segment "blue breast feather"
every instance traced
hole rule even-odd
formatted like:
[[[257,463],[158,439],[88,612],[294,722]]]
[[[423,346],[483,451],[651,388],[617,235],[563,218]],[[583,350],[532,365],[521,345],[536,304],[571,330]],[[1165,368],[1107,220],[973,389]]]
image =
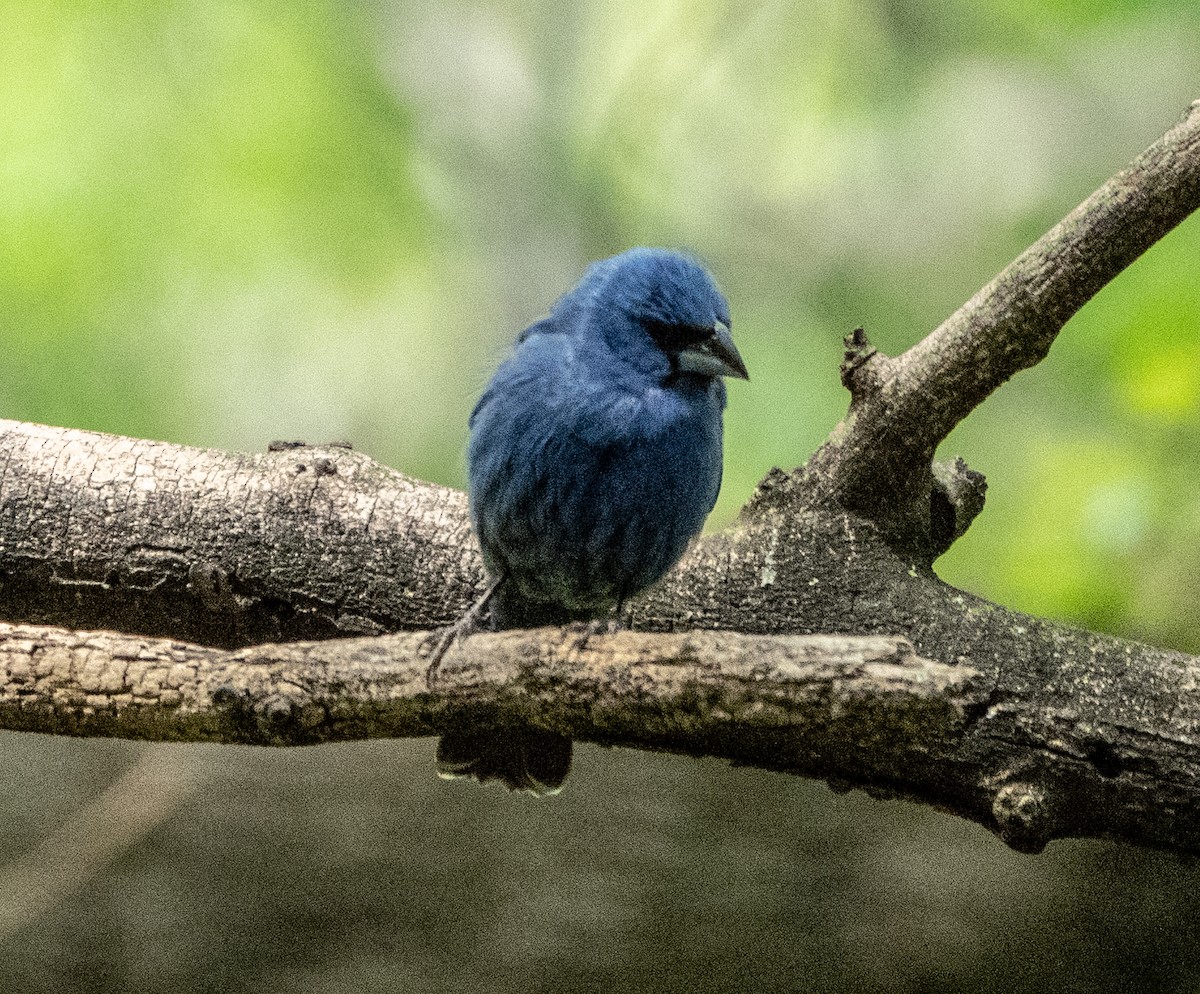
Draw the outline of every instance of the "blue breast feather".
[[[489,574],[506,577],[510,606],[515,596],[543,607],[551,619],[599,615],[656,581],[678,560],[716,502],[722,475],[722,417],[726,390],[720,377],[679,372],[670,347],[663,348],[647,330],[682,309],[688,322],[729,322],[724,301],[704,271],[684,257],[655,250],[635,250],[593,267],[580,285],[558,303],[551,316],[525,329],[512,356],[500,366],[471,415],[468,455],[471,516]],[[682,291],[667,282],[683,272]],[[670,263],[665,278],[659,270],[663,259]]]

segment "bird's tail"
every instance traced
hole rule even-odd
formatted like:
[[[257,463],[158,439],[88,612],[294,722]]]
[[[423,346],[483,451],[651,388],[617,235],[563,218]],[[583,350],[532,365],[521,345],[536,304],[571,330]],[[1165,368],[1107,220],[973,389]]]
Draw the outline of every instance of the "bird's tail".
[[[572,741],[557,733],[525,727],[476,727],[466,731],[449,732],[439,740],[437,755],[438,775],[444,779],[470,778],[483,783],[496,780],[513,790],[539,796],[550,796],[561,791],[569,773],[572,754]]]

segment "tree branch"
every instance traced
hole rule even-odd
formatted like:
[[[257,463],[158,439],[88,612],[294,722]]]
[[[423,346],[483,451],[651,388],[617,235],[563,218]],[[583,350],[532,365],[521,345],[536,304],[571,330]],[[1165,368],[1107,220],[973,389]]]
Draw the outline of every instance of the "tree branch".
[[[412,678],[420,635],[350,644],[353,660],[289,670],[324,649],[269,646],[225,656],[171,643],[208,689],[188,697],[136,700],[126,677],[143,650],[94,642],[96,635],[39,635],[45,646],[12,650],[33,677],[13,678],[0,724],[96,734],[208,734],[226,740],[284,740],[450,728],[484,706],[599,740],[708,753],[920,797],[993,826],[1014,846],[1034,850],[1059,835],[1109,835],[1191,851],[1200,850],[1198,660],[1021,615],[941,584],[930,565],[982,505],[983,479],[960,464],[929,466],[935,442],[1001,381],[1041,357],[1066,318],[1103,283],[1196,204],[1199,110],[1179,126],[910,353],[889,361],[852,335],[842,374],[854,393],[849,415],[805,468],[769,473],[732,527],[699,540],[665,580],[626,607],[629,626],[639,631],[721,630],[745,635],[634,636],[579,644],[579,633],[554,631],[473,638],[461,650],[464,675],[488,665],[501,666],[488,690],[445,684],[426,697]],[[484,578],[461,494],[407,478],[341,446],[307,447],[243,455],[0,421],[0,617],[14,621],[159,634],[232,650],[262,642],[430,628],[458,616],[474,598]],[[919,659],[946,678],[933,697],[908,689],[849,715],[833,686],[856,677],[842,672],[820,691],[810,672],[791,685],[797,643],[752,637],[817,632],[909,640]],[[660,664],[681,677],[673,697],[645,697],[645,675]],[[63,652],[92,662],[65,664],[68,684],[39,686],[38,668]],[[594,693],[597,670],[632,694],[611,705]],[[379,671],[384,685],[411,689],[385,704],[362,674]],[[781,718],[760,738],[754,728],[758,705]],[[793,712],[753,696],[784,693]],[[722,734],[696,722],[700,711],[724,724]]]
[[[463,493],[415,481],[342,446],[284,447],[261,453],[229,453],[0,420],[0,619],[164,635],[229,648],[264,642],[376,633],[444,624],[459,615],[482,579],[482,565],[470,529]]]
[[[1065,217],[928,336],[898,357],[890,358],[872,348],[860,329],[848,338],[843,380],[853,395],[848,416],[808,464],[837,502],[880,523],[893,542],[932,561],[960,534],[982,506],[980,476],[975,481],[952,471],[950,476],[968,481],[971,504],[965,507],[930,475],[935,448],[966,415],[1015,373],[1041,362],[1065,323],[1104,286],[1200,206],[1200,101],[1194,102],[1179,123]],[[950,529],[937,520],[940,498],[965,511]]]
[[[425,735],[455,727],[458,713],[488,708],[503,718],[594,741],[715,755],[777,769],[810,769],[821,761],[817,743],[837,742],[854,753],[850,765],[901,768],[926,748],[931,728],[962,728],[968,708],[983,691],[967,689],[977,672],[919,658],[905,638],[761,636],[700,632],[683,635],[591,634],[580,628],[483,633],[450,647],[433,688],[426,685],[427,651],[437,633],[421,632],[374,637],[265,645],[230,651],[163,639],[0,623],[0,712],[5,726],[34,731],[180,741],[214,741],[278,745]],[[877,715],[888,713],[890,734],[881,743]]]
[[[1012,846],[1034,851],[1059,834],[1111,834],[1181,849],[1200,850],[1200,763],[1190,741],[1158,734],[1152,725],[1132,730],[1124,754],[1079,742],[1069,724],[1059,724],[1054,743],[1036,741],[1048,718],[1028,709],[1016,723],[983,720],[1002,706],[996,689],[983,673],[918,657],[906,639],[737,635],[728,633],[647,636],[629,632],[602,636],[553,629],[478,635],[451,649],[433,691],[424,682],[429,633],[220,650],[163,640],[0,623],[0,720],[6,727],[58,733],[291,745],[370,737],[423,735],[478,723],[514,723],[595,742],[723,757],[744,764],[874,786],[876,793],[916,796],[993,828]],[[1187,670],[1187,689],[1173,705],[1195,731],[1200,716],[1200,666]],[[1169,800],[1174,817],[1166,820],[1147,796]],[[1002,774],[979,777],[981,758]]]
[[[907,726],[903,762],[874,762],[835,738],[813,739],[804,764],[771,760],[792,754],[728,742],[716,749],[702,729],[687,737],[701,685],[650,711],[678,737],[638,739],[634,720],[618,740],[720,755],[918,797],[989,824],[1016,846],[1033,850],[1059,834],[1112,834],[1147,843],[1193,849],[1199,829],[1192,768],[1197,761],[1196,659],[1022,616],[950,588],[896,554],[867,522],[808,503],[793,477],[769,476],[736,526],[701,540],[665,581],[633,603],[629,622],[642,630],[705,629],[750,632],[908,635],[919,656],[962,671],[952,704],[967,716],[954,731],[926,717]],[[134,617],[130,603],[144,606],[137,621],[168,632],[188,621],[231,641],[273,627],[286,633],[335,628],[348,612],[360,627],[418,627],[422,618],[452,616],[472,600],[470,585],[449,589],[432,567],[390,587],[381,578],[398,563],[449,563],[469,573],[477,561],[460,496],[412,481],[345,450],[305,449],[246,457],[9,422],[0,444],[9,457],[0,472],[0,564],[6,609],[49,589],[40,612]],[[299,732],[264,734],[261,715],[305,723],[304,695],[323,700],[375,694],[309,645],[248,649],[239,654],[208,653],[173,643],[169,652],[209,661],[197,679],[208,688],[254,689],[254,706],[236,721],[189,732],[228,740],[295,741]],[[25,706],[0,710],[0,726],[91,733],[176,736],[147,730],[147,722],[190,724],[170,694],[116,719],[97,687],[133,694],[123,668],[141,651],[118,641],[82,645],[94,674],[73,690],[61,690],[58,717],[33,719]],[[480,665],[495,653],[519,712],[544,722],[572,699],[563,678],[532,678],[543,660],[574,660],[580,633],[550,629],[540,633],[470,638],[459,651]],[[664,660],[682,656],[702,669],[720,655],[704,638],[735,639],[743,658],[769,667],[787,659],[771,640],[693,632],[679,650],[678,636],[632,636],[636,650]],[[364,658],[402,660],[380,679],[407,687],[409,702],[424,693],[421,633],[393,643],[377,638],[349,644]],[[447,711],[440,717],[340,718],[362,735],[441,731],[477,720],[470,713]],[[894,712],[860,711],[858,740],[887,753],[897,734]],[[284,660],[293,651],[316,661],[306,673],[264,682],[251,660]],[[587,646],[618,683],[633,677],[620,643],[595,638]],[[844,704],[818,694],[813,721],[837,722]],[[301,501],[290,490],[318,459],[333,459],[333,470],[306,482]],[[322,709],[310,741],[333,736]],[[338,602],[324,599],[332,576],[346,585]],[[592,735],[586,716],[557,726]],[[21,649],[27,659],[53,659],[51,650]],[[28,682],[11,687],[18,700],[31,697]],[[447,535],[463,536],[459,547],[445,545]],[[371,487],[391,498],[376,503]]]

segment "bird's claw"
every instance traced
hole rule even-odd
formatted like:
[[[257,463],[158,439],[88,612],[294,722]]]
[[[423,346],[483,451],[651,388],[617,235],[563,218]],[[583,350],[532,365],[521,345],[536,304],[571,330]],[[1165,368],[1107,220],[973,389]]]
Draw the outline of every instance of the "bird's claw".
[[[445,628],[434,631],[421,647],[422,651],[436,638],[426,673],[427,688],[431,691],[442,660],[451,645],[481,629],[480,617],[503,580],[503,575],[493,580],[485,592],[457,622]]]
[[[426,687],[432,690],[441,662],[452,645],[473,632],[477,628],[476,620],[471,611],[454,623],[438,630],[434,630],[421,646],[422,653],[432,644],[426,674]]]
[[[574,622],[567,628],[574,639],[574,648],[578,651],[586,648],[591,638],[598,635],[612,635],[623,630],[623,626],[615,615],[608,618],[602,618],[585,621]]]

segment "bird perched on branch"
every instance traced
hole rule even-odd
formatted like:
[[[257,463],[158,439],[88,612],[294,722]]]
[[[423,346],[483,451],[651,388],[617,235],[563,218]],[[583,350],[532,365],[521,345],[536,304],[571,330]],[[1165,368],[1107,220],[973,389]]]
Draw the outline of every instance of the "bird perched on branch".
[[[679,559],[715,504],[722,476],[722,415],[726,399],[723,377],[749,378],[731,337],[728,304],[702,265],[686,255],[659,249],[636,248],[592,265],[577,286],[558,301],[549,316],[523,331],[511,356],[500,365],[471,414],[468,455],[470,514],[492,585],[460,623],[449,630],[431,656],[429,683],[453,637],[471,630],[490,600],[492,628],[528,627],[601,617],[656,581]],[[507,727],[444,737],[438,748],[442,776],[500,780],[512,789],[547,795],[560,789],[570,767],[571,739],[543,730]]]
[[[722,377],[749,378],[731,336],[728,304],[705,269],[695,259],[669,250],[636,248],[592,265],[578,285],[556,303],[550,315],[522,332],[514,352],[498,369],[471,414],[468,456],[470,513],[494,587],[492,621],[495,628],[528,627],[603,616],[656,581],[679,559],[714,505],[722,476],[722,414],[727,396]]]

